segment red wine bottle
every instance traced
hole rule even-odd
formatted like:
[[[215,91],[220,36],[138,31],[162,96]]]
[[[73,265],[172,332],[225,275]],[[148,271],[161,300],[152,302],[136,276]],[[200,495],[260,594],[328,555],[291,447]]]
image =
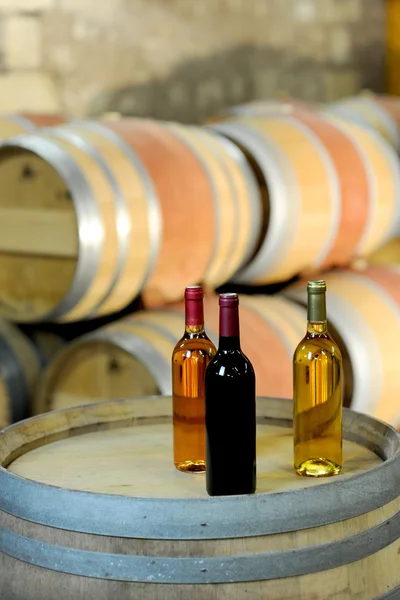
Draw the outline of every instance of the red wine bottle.
[[[250,361],[243,353],[240,346],[238,294],[220,294],[219,302],[220,310],[220,334],[218,351],[207,367],[205,378],[205,403],[206,451],[206,487],[209,496],[249,494],[255,492],[256,486],[256,416],[255,373]]]

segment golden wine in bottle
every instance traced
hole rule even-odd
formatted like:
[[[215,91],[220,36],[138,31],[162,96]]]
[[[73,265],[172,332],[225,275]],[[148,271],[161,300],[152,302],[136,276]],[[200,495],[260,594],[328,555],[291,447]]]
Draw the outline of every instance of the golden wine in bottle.
[[[302,476],[321,477],[336,475],[340,472],[342,465],[342,356],[339,348],[328,332],[326,312],[326,283],[322,280],[308,282],[307,331],[305,336],[298,345],[295,351],[293,361],[294,440],[294,466],[297,473]]]
[[[201,286],[190,286],[185,289],[185,331],[183,336],[175,346],[172,356],[173,426],[174,464],[178,470],[189,473],[201,473],[205,471],[205,378],[206,368],[216,352],[216,348],[205,332],[204,324],[203,293]]]

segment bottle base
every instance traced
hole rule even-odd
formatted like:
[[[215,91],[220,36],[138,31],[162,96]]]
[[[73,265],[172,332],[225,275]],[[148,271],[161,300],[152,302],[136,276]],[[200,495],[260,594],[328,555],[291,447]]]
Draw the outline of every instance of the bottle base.
[[[299,465],[295,466],[295,470],[298,475],[308,477],[325,477],[334,476],[340,473],[341,469],[341,466],[327,459],[323,458],[310,458]]]
[[[181,472],[194,474],[203,473],[206,471],[205,461],[187,461],[175,462],[175,467]]]

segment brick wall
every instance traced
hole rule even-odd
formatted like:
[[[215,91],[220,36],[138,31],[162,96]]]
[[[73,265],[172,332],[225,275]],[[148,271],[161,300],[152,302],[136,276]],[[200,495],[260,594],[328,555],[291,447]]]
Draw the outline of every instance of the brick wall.
[[[385,0],[0,0],[0,111],[38,110],[49,111],[64,111],[71,115],[97,114],[107,111],[192,121],[199,121],[220,110],[223,106],[271,95],[280,90],[306,99],[326,101],[357,92],[362,86],[378,91],[383,89],[384,66]]]

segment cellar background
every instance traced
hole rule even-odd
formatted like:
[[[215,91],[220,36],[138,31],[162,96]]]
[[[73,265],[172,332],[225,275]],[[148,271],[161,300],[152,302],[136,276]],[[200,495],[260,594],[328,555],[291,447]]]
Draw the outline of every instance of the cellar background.
[[[107,2],[95,0],[0,0],[0,111],[29,111],[59,112],[74,116],[114,111],[132,115],[192,122],[199,122],[227,106],[258,98],[265,98],[281,90],[297,97],[324,102],[354,94],[364,87],[383,92],[385,85],[386,2],[381,0],[114,0]]]

